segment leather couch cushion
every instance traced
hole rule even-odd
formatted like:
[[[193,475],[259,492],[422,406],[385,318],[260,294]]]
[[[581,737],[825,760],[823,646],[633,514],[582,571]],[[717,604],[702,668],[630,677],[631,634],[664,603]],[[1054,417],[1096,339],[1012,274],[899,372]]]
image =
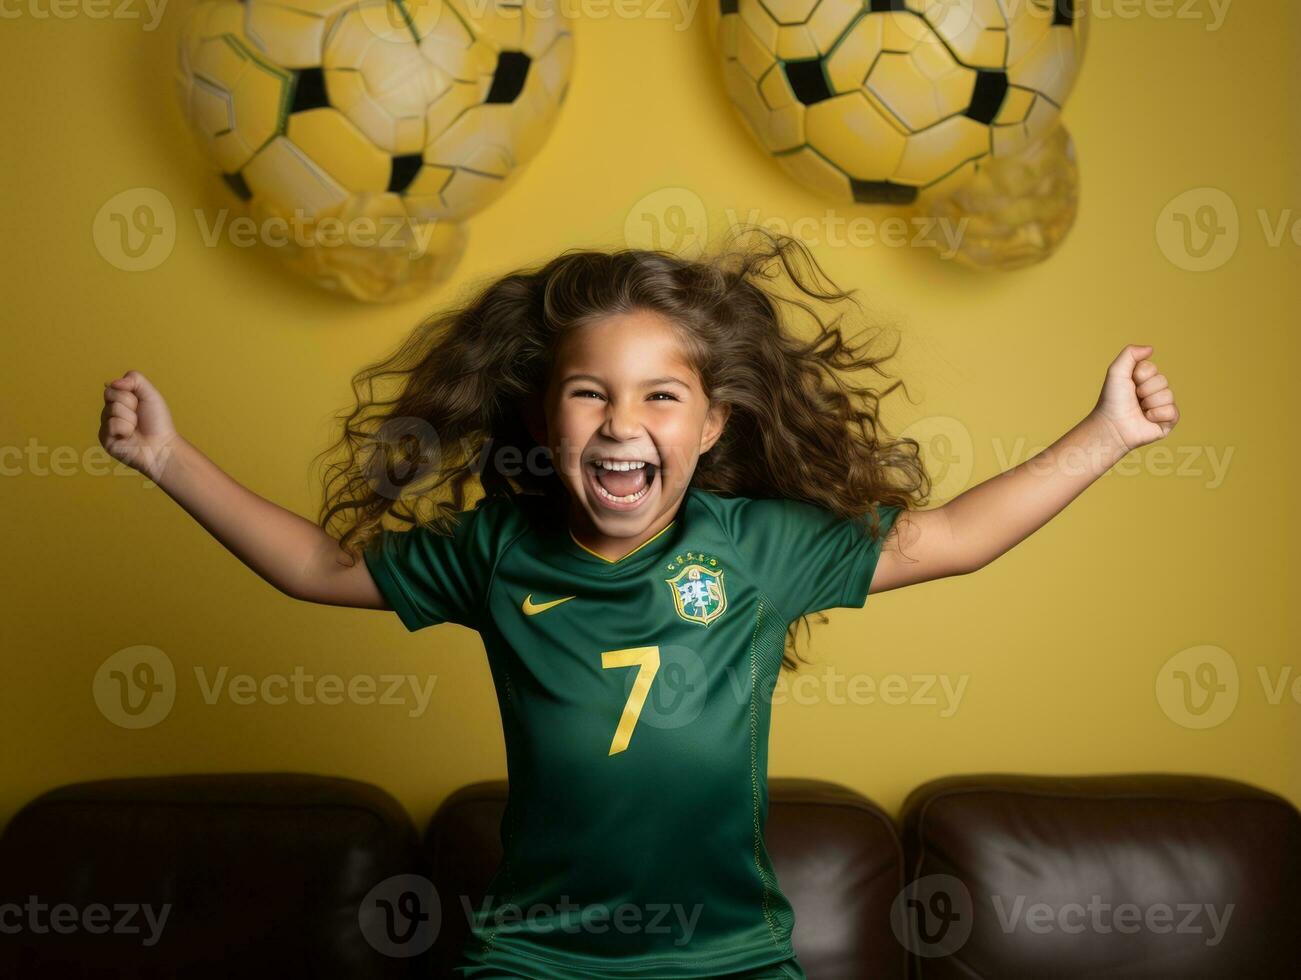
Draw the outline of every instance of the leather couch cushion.
[[[0,905],[9,924],[21,927],[0,937],[0,976],[57,978],[299,976],[342,978],[382,978],[408,975],[409,961],[381,954],[362,932],[358,910],[372,887],[397,875],[422,871],[418,839],[408,814],[392,797],[372,785],[347,779],[290,773],[171,776],[104,780],[60,787],[31,801],[13,818],[0,839]],[[77,924],[71,931],[50,931],[49,906],[70,905]],[[29,895],[48,909],[32,916]],[[106,905],[107,917],[90,910]]]
[[[817,780],[793,778],[769,779],[769,813],[765,839],[780,885],[795,909],[794,947],[811,980],[901,980],[906,974],[907,952],[890,931],[888,909],[903,883],[902,849],[893,823],[881,809],[847,788]],[[500,825],[507,797],[507,782],[495,779],[462,787],[447,799],[427,828],[426,843],[443,909],[443,926],[434,949],[437,976],[446,976],[469,932],[466,906],[478,907],[502,856]]]
[[[1174,775],[1134,775],[1067,777],[989,775],[944,778],[916,788],[904,804],[904,840],[911,880],[908,911],[894,920],[917,953],[915,975],[926,980],[1023,977],[1234,978],[1294,976],[1294,938],[1301,934],[1301,816],[1288,801],[1262,790],[1230,780]]]

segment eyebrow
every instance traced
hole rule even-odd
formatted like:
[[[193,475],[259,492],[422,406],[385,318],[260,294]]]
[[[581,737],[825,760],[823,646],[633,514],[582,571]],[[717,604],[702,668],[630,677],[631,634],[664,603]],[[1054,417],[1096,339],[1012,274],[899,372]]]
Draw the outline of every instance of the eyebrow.
[[[688,384],[673,376],[663,376],[641,382],[644,388],[664,384],[677,384],[685,388],[691,388]],[[562,384],[566,384],[572,381],[583,380],[588,380],[604,385],[603,379],[591,374],[572,374],[563,379]]]

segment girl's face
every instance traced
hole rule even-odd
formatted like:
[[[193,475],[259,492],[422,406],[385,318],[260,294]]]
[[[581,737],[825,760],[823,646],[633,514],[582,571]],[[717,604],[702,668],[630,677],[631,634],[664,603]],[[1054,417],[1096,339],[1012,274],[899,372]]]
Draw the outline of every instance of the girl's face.
[[[558,348],[545,399],[545,433],[533,432],[534,438],[551,448],[557,472],[571,495],[570,519],[575,535],[584,534],[593,550],[612,551],[615,560],[667,526],[676,514],[701,454],[714,445],[729,414],[725,406],[709,404],[699,377],[682,352],[673,325],[656,312],[636,311],[604,318],[570,333]]]

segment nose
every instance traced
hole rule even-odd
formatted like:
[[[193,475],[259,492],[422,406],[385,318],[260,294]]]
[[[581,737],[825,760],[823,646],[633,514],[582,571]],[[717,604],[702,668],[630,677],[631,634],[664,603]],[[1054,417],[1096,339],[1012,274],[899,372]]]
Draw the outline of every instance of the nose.
[[[606,405],[605,415],[601,433],[612,440],[625,441],[636,437],[641,427],[636,412],[636,403],[629,399],[608,398]]]

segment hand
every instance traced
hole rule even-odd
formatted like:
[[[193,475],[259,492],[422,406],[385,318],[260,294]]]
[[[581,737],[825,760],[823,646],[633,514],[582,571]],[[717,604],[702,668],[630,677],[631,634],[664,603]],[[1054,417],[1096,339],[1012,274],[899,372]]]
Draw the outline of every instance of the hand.
[[[144,375],[132,370],[105,385],[99,440],[110,456],[130,466],[157,482],[162,473],[167,453],[179,437],[164,399]]]
[[[1155,349],[1149,345],[1127,345],[1110,365],[1099,399],[1090,415],[1104,421],[1126,451],[1157,441],[1169,433],[1177,423],[1180,416],[1166,378],[1148,357]]]

